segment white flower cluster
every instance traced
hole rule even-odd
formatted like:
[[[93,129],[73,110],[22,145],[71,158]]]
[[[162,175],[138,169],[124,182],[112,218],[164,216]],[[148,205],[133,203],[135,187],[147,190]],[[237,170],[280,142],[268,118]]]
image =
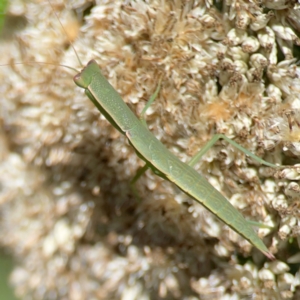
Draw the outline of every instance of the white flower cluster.
[[[215,133],[223,133],[257,155],[273,163],[294,165],[300,156],[300,69],[297,63],[299,55],[300,5],[294,1],[199,0],[101,1],[77,0],[25,1],[15,0],[10,3],[7,19],[10,25],[5,28],[0,46],[1,64],[9,64],[0,68],[1,90],[0,173],[0,241],[17,259],[18,263],[11,277],[17,295],[23,299],[238,299],[257,296],[257,299],[297,299],[300,271],[291,271],[291,263],[299,263],[300,212],[299,207],[299,170],[287,168],[275,171],[259,165],[225,142],[219,142],[206,154],[197,168],[246,218],[270,226],[258,229],[260,236],[278,260],[262,264],[265,258],[246,241],[205,209],[172,185],[148,171],[137,183],[138,197],[131,190],[130,181],[143,164],[127,141],[98,111],[72,80],[73,73],[59,64],[81,69],[70,42],[84,63],[95,58],[107,78],[138,116],[162,77],[162,85],[159,95],[147,113],[147,123],[152,133],[183,161],[187,162]]]

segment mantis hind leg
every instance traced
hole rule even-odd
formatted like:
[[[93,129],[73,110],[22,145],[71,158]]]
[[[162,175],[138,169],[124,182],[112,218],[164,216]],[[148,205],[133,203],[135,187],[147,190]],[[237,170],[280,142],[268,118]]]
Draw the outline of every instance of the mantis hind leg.
[[[248,220],[246,220],[248,224],[254,227],[263,228],[270,229],[270,230],[274,229],[274,227],[264,224],[263,224],[259,222]]]
[[[200,151],[196,153],[189,162],[188,164],[193,167],[195,166],[195,165],[202,157],[219,139],[223,139],[253,159],[262,164],[277,169],[281,167],[271,163],[270,163],[257,156],[234,141],[222,134],[215,134],[211,139],[211,140],[204,145]]]

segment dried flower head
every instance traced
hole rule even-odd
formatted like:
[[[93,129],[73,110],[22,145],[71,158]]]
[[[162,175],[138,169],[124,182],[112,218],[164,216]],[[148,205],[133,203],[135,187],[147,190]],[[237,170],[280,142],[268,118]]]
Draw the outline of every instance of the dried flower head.
[[[259,229],[259,233],[279,261],[263,264],[264,258],[245,240],[201,206],[169,183],[149,172],[138,181],[139,201],[130,190],[130,181],[142,163],[124,137],[108,123],[72,80],[72,72],[57,65],[64,64],[80,69],[70,41],[85,64],[95,58],[105,75],[137,115],[157,87],[157,79],[162,76],[163,84],[158,97],[147,113],[147,123],[154,135],[185,163],[216,133],[223,133],[254,153],[273,163],[295,164],[300,153],[299,134],[299,111],[300,73],[293,47],[299,45],[300,11],[295,1],[166,1],[162,0],[150,1],[72,1],[54,0],[50,3],[46,1],[11,1],[8,13],[8,20],[22,20],[24,26],[9,26],[0,45],[1,63],[10,65],[0,68],[1,98],[0,164],[1,244],[12,252],[19,263],[10,277],[19,298],[46,299],[209,299],[241,298],[256,295],[260,299],[297,298],[298,274],[292,274],[286,260],[299,263],[299,202],[298,169],[281,170],[275,179],[273,171],[254,162],[225,142],[220,142],[207,153],[197,169],[248,218],[273,227]],[[64,31],[54,14],[54,10],[63,25]],[[29,63],[41,60],[50,64]]]

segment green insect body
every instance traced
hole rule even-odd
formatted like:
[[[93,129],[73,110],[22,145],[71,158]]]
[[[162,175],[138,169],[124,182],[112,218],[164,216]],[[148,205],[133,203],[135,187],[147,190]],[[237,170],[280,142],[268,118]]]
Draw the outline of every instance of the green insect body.
[[[202,176],[191,166],[192,161],[188,164],[182,162],[163,145],[148,129],[141,120],[136,117],[116,91],[102,74],[100,68],[93,59],[81,72],[74,77],[74,81],[79,87],[84,88],[87,95],[99,110],[108,120],[114,126],[123,134],[127,137],[137,153],[145,162],[147,166],[153,170],[156,174],[176,184],[181,190],[204,206],[257,248],[270,259],[274,259],[273,255],[258,236],[250,224],[244,219],[243,215]],[[251,157],[256,157],[252,153]]]

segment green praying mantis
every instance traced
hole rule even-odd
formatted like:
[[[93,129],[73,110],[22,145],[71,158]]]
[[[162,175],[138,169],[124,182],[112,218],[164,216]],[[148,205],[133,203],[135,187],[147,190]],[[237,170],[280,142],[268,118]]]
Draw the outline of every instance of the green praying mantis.
[[[271,260],[275,258],[255,232],[252,226],[234,206],[202,176],[193,168],[202,156],[220,139],[225,140],[252,158],[265,165],[274,168],[280,167],[265,161],[247,150],[232,140],[221,134],[216,135],[187,163],[182,162],[161,143],[148,129],[144,118],[144,114],[159,93],[160,87],[159,83],[156,91],[143,110],[139,119],[126,104],[121,97],[102,74],[100,69],[95,60],[91,60],[74,79],[75,84],[84,89],[87,96],[97,108],[116,129],[128,138],[129,142],[136,152],[139,157],[145,162],[145,166],[134,177],[133,182],[136,182],[141,175],[149,168],[157,175],[173,183],[186,194],[198,202],[203,205],[222,221],[247,240]]]
[[[154,100],[159,90],[158,88],[142,112],[140,120],[138,119],[125,103],[116,91],[102,74],[100,69],[95,60],[91,60],[83,70],[74,77],[74,82],[80,87],[84,89],[86,94],[98,109],[114,127],[126,136],[140,158],[145,161],[145,165],[133,180],[135,182],[141,175],[145,171],[149,168],[157,175],[172,182],[185,193],[203,205],[215,215],[234,230],[241,235],[270,259],[274,259],[273,255],[257,235],[248,221],[246,221],[241,213],[219,192],[202,176],[193,168],[196,163],[203,155],[220,138],[224,139],[251,157],[263,164],[272,167],[277,168],[277,166],[267,162],[256,156],[225,136],[220,134],[213,137],[191,160],[188,164],[181,161],[172,153],[148,130],[143,116],[146,110]]]

